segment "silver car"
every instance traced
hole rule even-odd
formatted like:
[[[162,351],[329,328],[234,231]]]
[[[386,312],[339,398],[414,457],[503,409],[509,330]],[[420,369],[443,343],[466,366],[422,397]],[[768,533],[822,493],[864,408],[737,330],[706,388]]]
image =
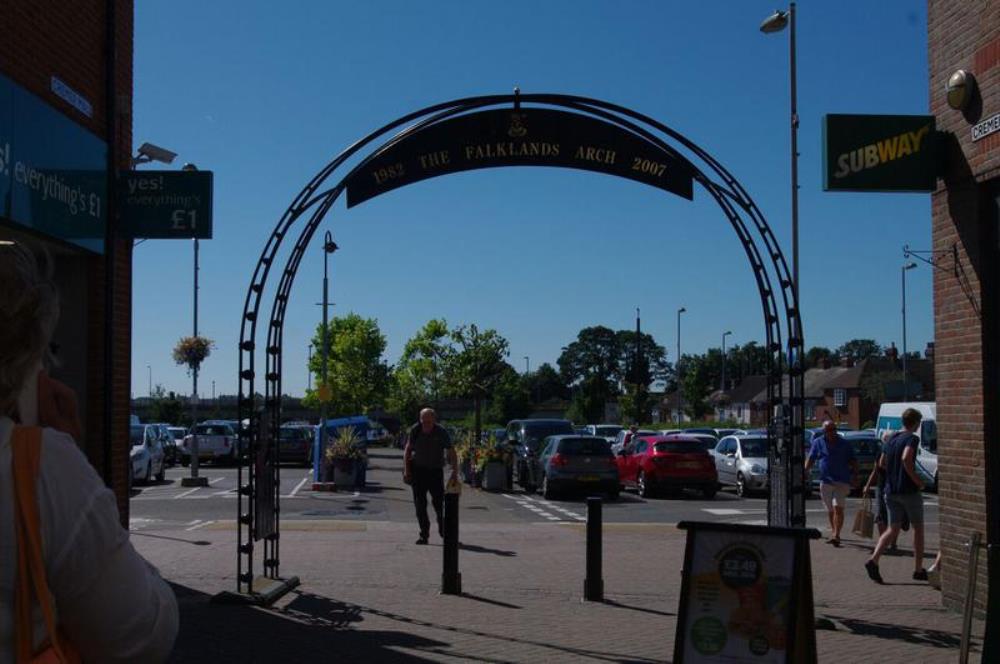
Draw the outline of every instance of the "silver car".
[[[715,460],[718,479],[721,486],[735,486],[737,495],[742,497],[753,491],[766,491],[768,487],[768,456],[769,440],[766,436],[748,435],[734,435],[723,438],[711,452]]]
[[[155,475],[156,481],[163,481],[165,476],[165,458],[160,431],[156,425],[146,424],[139,424],[130,426],[130,466],[131,472],[129,480],[134,481],[138,480],[148,484]]]

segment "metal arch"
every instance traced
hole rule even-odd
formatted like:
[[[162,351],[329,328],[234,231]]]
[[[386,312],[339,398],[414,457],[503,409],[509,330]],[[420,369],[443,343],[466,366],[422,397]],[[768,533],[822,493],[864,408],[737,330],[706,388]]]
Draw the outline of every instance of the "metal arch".
[[[287,262],[272,309],[272,316],[268,329],[268,366],[265,405],[270,405],[272,431],[276,432],[280,422],[281,355],[284,317],[289,293],[306,248],[317,227],[343,190],[344,177],[336,187],[316,195],[317,190],[336,169],[361,149],[393,129],[419,118],[425,119],[386,142],[382,147],[388,146],[443,118],[486,106],[505,104],[517,100],[515,95],[494,95],[461,99],[434,105],[410,114],[384,126],[350,146],[318,173],[293,201],[270,236],[258,261],[245,302],[240,341],[238,406],[241,420],[249,420],[250,426],[241,433],[241,445],[249,438],[239,470],[240,500],[239,528],[252,525],[254,482],[252,469],[247,486],[242,484],[242,465],[247,450],[254,452],[256,435],[254,424],[254,365],[256,326],[261,297],[274,258],[287,231],[307,209],[319,203]],[[768,397],[772,407],[781,397],[781,331],[770,279],[757,247],[742,218],[733,207],[734,203],[751,217],[755,228],[763,239],[781,286],[788,326],[790,358],[801,359],[801,323],[786,263],[774,236],[756,205],[736,179],[710,155],[680,134],[655,120],[629,109],[597,100],[567,95],[533,95],[520,95],[519,101],[571,108],[602,117],[634,132],[687,163],[697,179],[714,198],[733,226],[750,261],[762,300],[768,344]],[[645,123],[678,141],[708,165],[725,181],[727,188],[711,180],[685,156],[648,131],[606,111],[618,113]],[[242,560],[238,563],[238,585],[249,588],[252,578],[252,539],[239,552],[248,555],[247,573],[243,573]],[[276,577],[278,568],[278,540],[275,536],[270,553],[265,540],[265,567]],[[799,400],[790,402],[792,412],[797,411],[801,422],[801,371],[792,374],[792,393],[798,392]],[[251,500],[247,514],[241,513],[244,495]],[[793,438],[795,426],[785,429],[786,438]],[[792,361],[793,372],[801,362]],[[443,111],[432,119],[424,116]],[[275,502],[279,491],[275,480]],[[367,159],[351,170],[356,171]],[[797,437],[801,448],[800,432]]]

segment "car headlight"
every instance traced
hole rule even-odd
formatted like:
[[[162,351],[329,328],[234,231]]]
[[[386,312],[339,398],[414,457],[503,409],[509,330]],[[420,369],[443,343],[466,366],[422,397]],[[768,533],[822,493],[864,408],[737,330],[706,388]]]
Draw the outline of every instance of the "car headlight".
[[[750,469],[752,474],[762,474],[765,472],[765,468],[758,464],[753,464]]]

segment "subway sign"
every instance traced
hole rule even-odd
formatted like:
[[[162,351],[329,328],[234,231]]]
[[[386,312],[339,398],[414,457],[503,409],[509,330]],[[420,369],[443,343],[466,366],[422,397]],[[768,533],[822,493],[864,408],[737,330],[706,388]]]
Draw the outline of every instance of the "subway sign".
[[[939,162],[935,116],[922,115],[862,115],[828,114],[823,117],[823,185],[825,191],[914,192],[930,192],[935,189]]]

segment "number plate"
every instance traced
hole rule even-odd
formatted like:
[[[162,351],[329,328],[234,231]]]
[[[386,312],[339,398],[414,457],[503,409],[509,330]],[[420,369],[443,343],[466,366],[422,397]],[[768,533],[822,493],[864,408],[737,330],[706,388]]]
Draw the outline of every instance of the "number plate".
[[[701,468],[701,464],[697,462],[678,462],[676,465],[677,468],[690,469],[696,469]]]
[[[582,475],[578,477],[578,481],[591,482],[595,482],[599,481],[599,477],[594,475]]]

